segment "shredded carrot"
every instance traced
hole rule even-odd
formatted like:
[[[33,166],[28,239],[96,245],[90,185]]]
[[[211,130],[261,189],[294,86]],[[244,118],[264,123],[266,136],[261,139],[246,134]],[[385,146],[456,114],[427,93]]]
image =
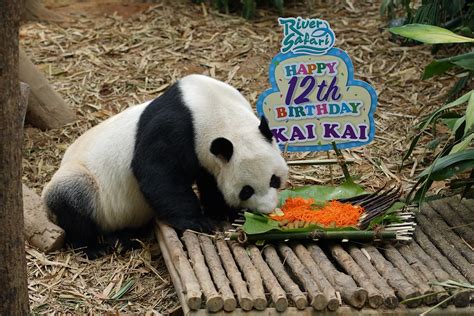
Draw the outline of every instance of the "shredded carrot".
[[[271,218],[278,221],[285,220],[285,219],[291,222],[298,220],[318,224],[324,226],[334,225],[338,227],[356,226],[360,217],[364,211],[363,207],[340,202],[335,200],[327,202],[323,207],[319,208],[313,205],[315,200],[311,199],[306,199],[299,197],[287,199],[281,209],[284,214],[280,216],[270,214]]]

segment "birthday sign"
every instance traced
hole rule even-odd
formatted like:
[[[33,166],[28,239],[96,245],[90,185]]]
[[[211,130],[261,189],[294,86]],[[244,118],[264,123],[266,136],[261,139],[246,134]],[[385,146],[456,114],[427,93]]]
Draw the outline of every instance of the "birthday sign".
[[[352,61],[346,52],[334,47],[335,36],[327,21],[319,19],[306,19],[298,18],[279,18],[279,23],[283,26],[284,36],[280,53],[273,58],[270,67],[269,75],[272,88],[264,92],[258,99],[257,110],[259,117],[263,115],[268,119],[271,130],[278,144],[290,151],[319,151],[332,149],[331,143],[336,142],[338,148],[348,148],[367,144],[374,138],[375,126],[373,118],[377,102],[377,96],[374,88],[364,81],[355,80]]]

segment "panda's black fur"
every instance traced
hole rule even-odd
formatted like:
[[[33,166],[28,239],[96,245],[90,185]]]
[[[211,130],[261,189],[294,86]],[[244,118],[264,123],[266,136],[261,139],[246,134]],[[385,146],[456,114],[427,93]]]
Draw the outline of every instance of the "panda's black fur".
[[[284,183],[288,171],[264,118],[259,121],[252,112],[249,104],[235,89],[219,81],[204,76],[193,75],[184,78],[173,85],[162,95],[153,101],[133,107],[105,121],[87,132],[72,144],[64,156],[61,166],[43,192],[43,198],[51,216],[66,232],[66,242],[76,247],[87,246],[93,251],[97,245],[97,235],[119,232],[127,238],[134,235],[155,216],[180,230],[189,229],[208,232],[212,231],[216,220],[235,216],[237,207],[259,208],[267,212],[276,206],[276,179]],[[252,187],[251,197],[242,198],[243,187]],[[193,184],[198,185],[199,199],[193,189]]]

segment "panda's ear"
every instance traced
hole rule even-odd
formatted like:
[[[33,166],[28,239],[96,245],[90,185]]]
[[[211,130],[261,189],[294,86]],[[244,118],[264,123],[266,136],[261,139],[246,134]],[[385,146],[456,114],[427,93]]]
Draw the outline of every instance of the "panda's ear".
[[[210,149],[211,153],[227,162],[230,161],[231,158],[233,154],[233,146],[232,142],[225,138],[221,137],[217,138],[212,141]]]
[[[269,127],[267,119],[262,115],[261,117],[261,121],[259,127],[260,132],[261,132],[266,139],[270,142],[272,142],[272,139],[273,135]]]

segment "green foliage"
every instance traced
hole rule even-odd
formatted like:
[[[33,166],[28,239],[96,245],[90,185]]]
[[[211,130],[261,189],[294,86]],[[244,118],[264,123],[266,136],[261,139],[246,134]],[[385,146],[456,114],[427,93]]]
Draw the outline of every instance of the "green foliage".
[[[418,24],[409,24],[399,27],[394,27],[390,28],[390,32],[402,36],[415,40],[428,44],[460,43],[474,42],[474,39],[462,36],[452,32],[452,31],[436,26],[432,25]]]

